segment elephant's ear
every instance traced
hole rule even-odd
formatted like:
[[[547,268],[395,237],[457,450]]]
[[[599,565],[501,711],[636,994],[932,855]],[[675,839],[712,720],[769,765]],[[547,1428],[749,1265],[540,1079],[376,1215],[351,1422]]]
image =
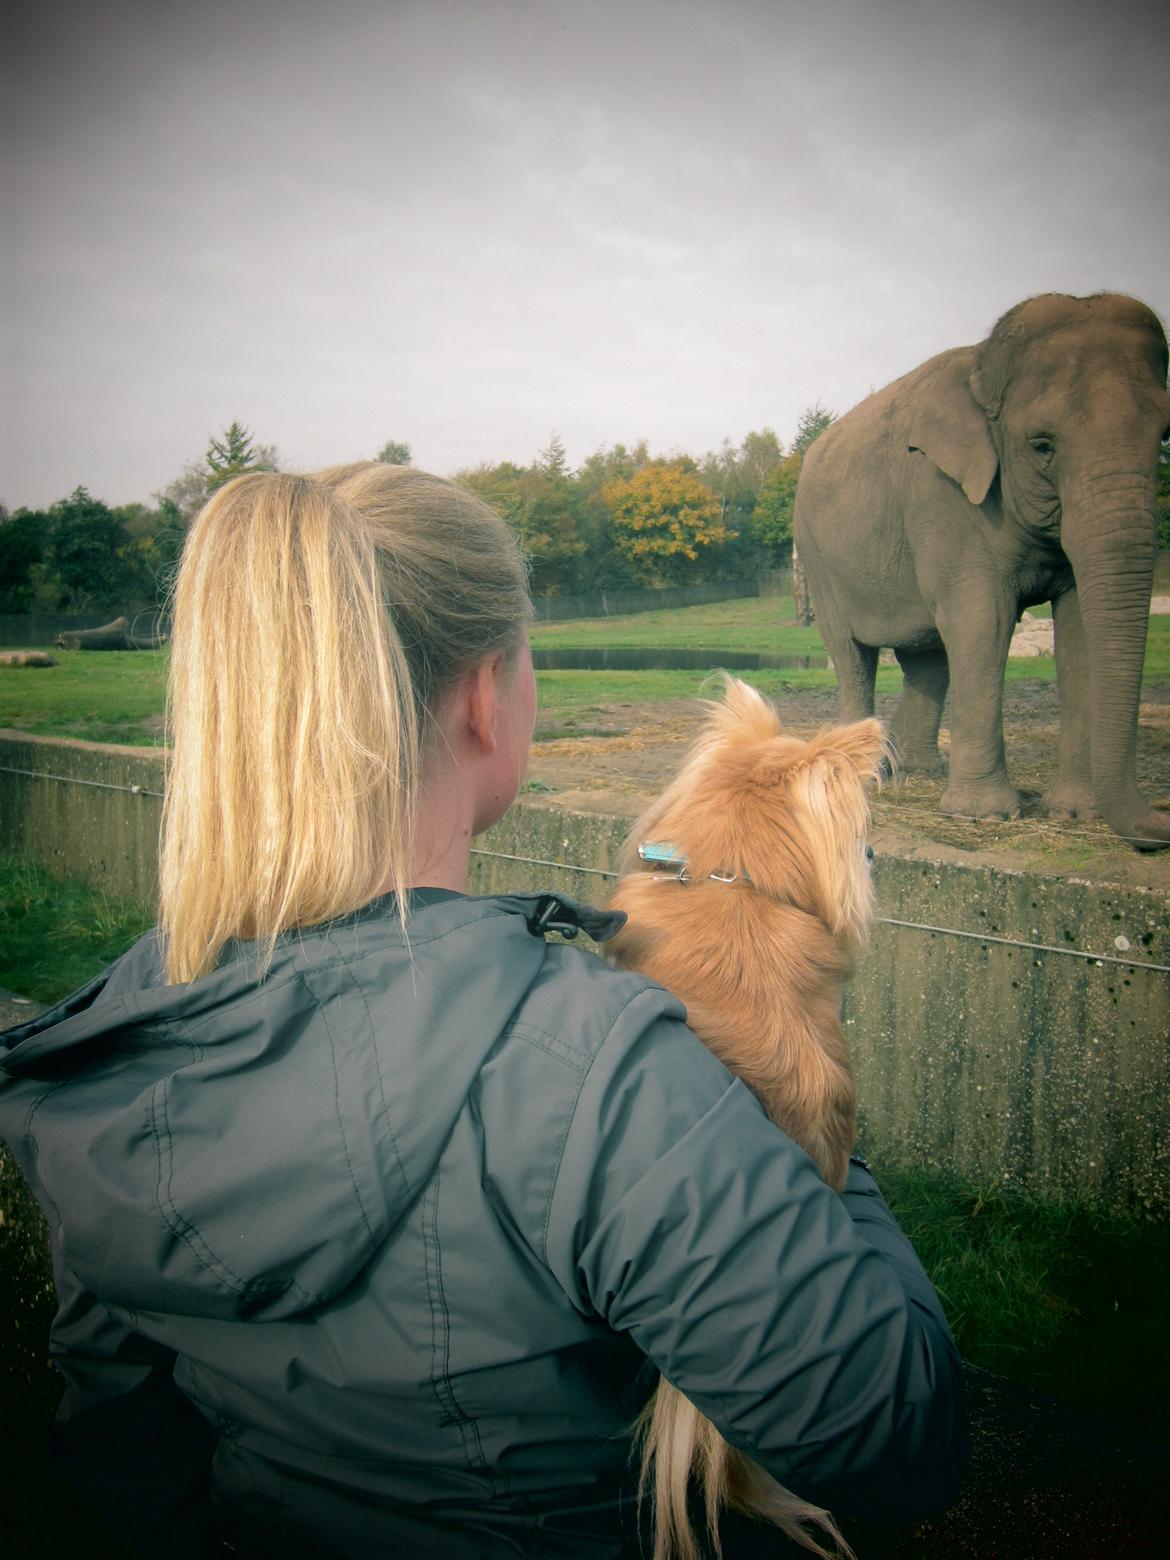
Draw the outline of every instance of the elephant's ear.
[[[999,467],[987,417],[973,396],[970,384],[971,354],[963,351],[950,354],[935,374],[928,375],[917,384],[909,426],[908,448],[921,451],[945,474],[961,486],[970,503],[983,504]]]

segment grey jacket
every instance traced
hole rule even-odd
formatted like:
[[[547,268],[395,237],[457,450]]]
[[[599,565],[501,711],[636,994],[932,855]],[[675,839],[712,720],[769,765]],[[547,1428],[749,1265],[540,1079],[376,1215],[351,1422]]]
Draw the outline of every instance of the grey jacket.
[[[208,978],[166,987],[154,934],[62,1005],[0,1037],[0,1128],[50,1222],[59,1302],[51,1353],[67,1384],[56,1435],[60,1468],[145,1555],[194,1556],[207,1510],[244,1546],[287,1556],[615,1555],[627,1553],[630,1426],[660,1371],[682,1388],[727,1437],[802,1495],[863,1519],[915,1520],[954,1498],[967,1452],[958,1359],[936,1295],[866,1170],[855,1165],[841,1197],[685,1026],[683,1010],[662,988],[542,934],[580,924],[600,939],[618,923],[563,898],[470,898],[430,889],[415,894],[405,943],[392,898],[280,942],[268,976],[257,982],[253,949],[235,946]]]

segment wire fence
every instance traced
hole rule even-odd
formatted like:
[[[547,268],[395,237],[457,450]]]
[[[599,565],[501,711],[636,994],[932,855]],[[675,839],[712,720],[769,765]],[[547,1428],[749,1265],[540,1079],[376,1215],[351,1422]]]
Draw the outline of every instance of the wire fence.
[[[875,924],[987,944],[994,944],[1031,952],[1073,957],[1099,966],[1110,965],[1170,974],[1170,965],[1150,961],[1127,959],[1109,954],[1000,936],[983,931],[974,931],[890,917],[878,916]],[[472,855],[528,866],[559,871],[569,871],[615,881],[620,874],[613,870],[587,866],[582,864],[512,854],[472,846]],[[163,792],[134,784],[129,785],[0,765],[0,772],[26,777],[162,799]]]

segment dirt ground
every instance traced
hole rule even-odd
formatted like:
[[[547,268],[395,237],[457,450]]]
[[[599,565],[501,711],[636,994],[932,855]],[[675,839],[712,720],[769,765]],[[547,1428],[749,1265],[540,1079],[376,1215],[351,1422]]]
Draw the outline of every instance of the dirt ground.
[[[1040,798],[1055,765],[1059,718],[1056,687],[1051,683],[1023,679],[1005,689],[1005,736],[1009,773],[1024,797],[1021,818],[1007,822],[969,821],[945,817],[936,810],[944,782],[917,775],[891,780],[874,799],[872,836],[875,850],[978,863],[1150,888],[1170,895],[1170,850],[1141,854],[1115,837],[1097,820],[1058,820],[1047,817]],[[640,704],[607,703],[581,711],[578,719],[589,735],[542,741],[539,719],[526,795],[551,801],[570,810],[634,815],[647,804],[679,765],[696,730],[701,711],[697,701],[679,700]],[[1170,809],[1170,684],[1145,687],[1138,732],[1138,781],[1151,803]],[[796,732],[807,735],[837,718],[835,689],[789,689],[777,699],[782,719]],[[890,719],[897,696],[879,697],[877,715]],[[944,724],[941,745],[945,756],[950,735]]]

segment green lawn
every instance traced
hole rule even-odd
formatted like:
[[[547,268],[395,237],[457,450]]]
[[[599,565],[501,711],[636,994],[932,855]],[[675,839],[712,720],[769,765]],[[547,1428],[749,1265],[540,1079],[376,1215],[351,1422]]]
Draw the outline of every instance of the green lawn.
[[[1044,1389],[1078,1408],[1118,1420],[1149,1436],[1170,1436],[1170,1410],[1161,1384],[1170,1379],[1170,1330],[1164,1326],[1164,1298],[1170,1287],[1170,1241],[1166,1225],[1119,1221],[1086,1207],[1048,1204],[930,1171],[880,1164],[874,1166],[884,1191],[944,1299],[961,1352],[973,1363]],[[27,862],[0,856],[0,985],[49,1004],[95,974],[140,936],[151,920],[141,909],[72,883],[60,883]]]
[[[166,651],[105,652],[53,651],[60,664],[51,668],[14,668],[0,665],[0,727],[12,727],[38,734],[58,735],[95,741],[140,745],[160,744],[168,655]]]
[[[0,727],[102,741],[152,746],[161,742],[167,652],[58,652],[60,665],[44,670],[0,667]],[[817,629],[794,627],[792,598],[765,596],[676,610],[532,626],[533,647],[552,649],[593,646],[710,649],[714,667],[721,649],[801,656],[825,653]],[[681,671],[546,671],[538,673],[542,733],[597,706],[699,697],[706,673]],[[765,693],[778,694],[784,687],[835,687],[835,675],[829,667],[750,672],[749,679]],[[1145,668],[1147,682],[1170,682],[1170,615],[1151,618]],[[1006,678],[1051,681],[1055,676],[1054,661],[1042,657],[1009,661]],[[899,668],[892,666],[878,669],[878,691],[895,692],[902,682]]]
[[[20,858],[0,855],[0,986],[36,1001],[50,1004],[87,981],[123,952],[153,924],[153,916],[141,908],[70,881],[56,880],[34,865]]]

